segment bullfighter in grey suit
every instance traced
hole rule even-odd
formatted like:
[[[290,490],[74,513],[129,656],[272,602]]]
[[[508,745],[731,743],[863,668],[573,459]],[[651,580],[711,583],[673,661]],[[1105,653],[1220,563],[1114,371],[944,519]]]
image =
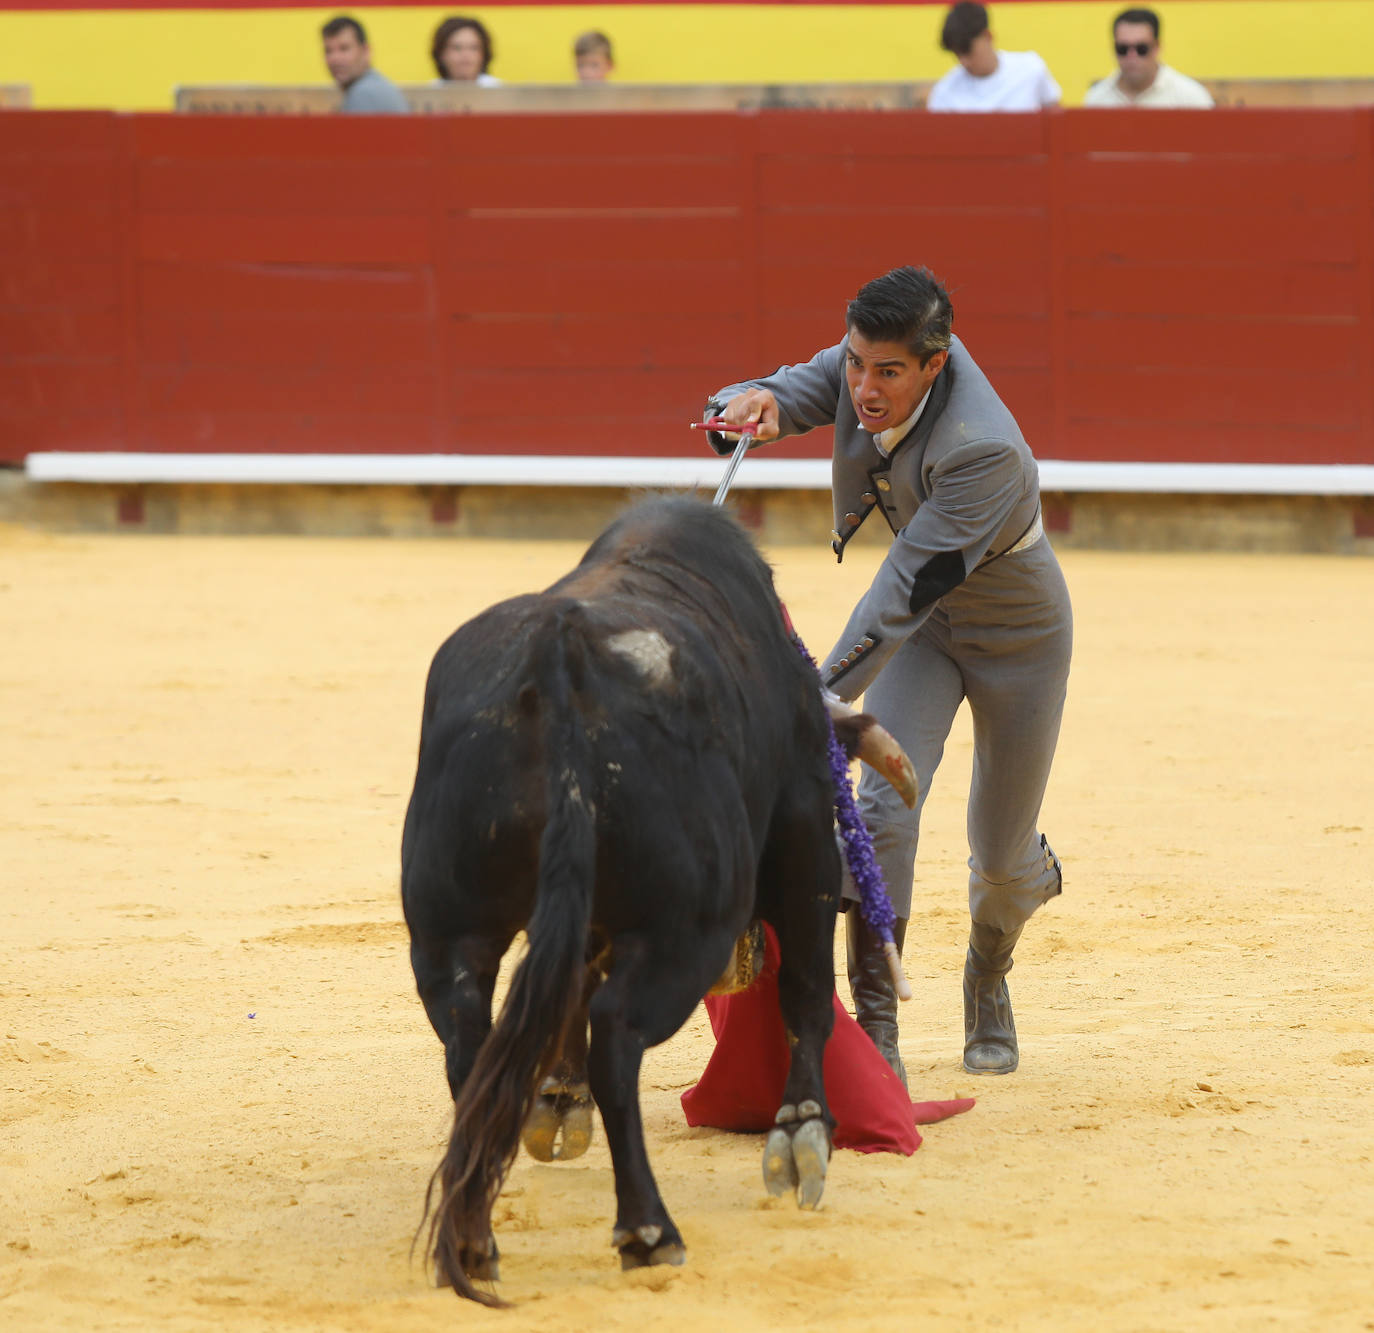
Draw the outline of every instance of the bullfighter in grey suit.
[[[1067,587],[1041,524],[1037,465],[1013,417],[953,330],[950,297],[928,270],[905,267],[868,282],[847,308],[847,336],[806,362],[720,390],[707,409],[735,424],[757,421],[759,442],[834,424],[832,544],[838,558],[857,529],[875,511],[894,534],[888,555],[820,670],[826,686],[848,701],[866,692],[865,707],[887,726],[910,755],[922,784],[921,802],[909,813],[886,784],[863,777],[858,796],[898,918],[897,945],[902,948],[910,906],[921,809],[959,705],[967,698],[974,723],[974,758],[968,811],[970,937],[964,972],[965,1068],[973,1073],[1011,1073],[1020,1056],[1006,981],[1014,947],[1029,916],[1062,889],[1061,865],[1037,826],[1060,727],[1071,653],[1072,617]],[[897,1043],[896,994],[878,942],[859,917],[856,890],[845,884],[849,976],[858,1020],[901,1078],[906,1079]],[[712,432],[712,447],[723,455],[736,435]]]

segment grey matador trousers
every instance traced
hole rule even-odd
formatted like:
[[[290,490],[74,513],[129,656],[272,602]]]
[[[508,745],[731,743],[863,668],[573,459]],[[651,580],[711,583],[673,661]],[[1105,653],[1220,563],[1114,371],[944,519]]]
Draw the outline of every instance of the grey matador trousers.
[[[943,599],[913,637],[903,644],[868,690],[862,703],[905,747],[922,785],[917,809],[908,812],[889,785],[865,769],[859,785],[859,807],[869,828],[897,917],[909,918],[921,813],[958,707],[967,698],[973,722],[974,755],[967,815],[970,914],[973,920],[1007,932],[1024,923],[1042,903],[1060,891],[1059,874],[1046,860],[1037,825],[1062,719],[1072,646],[1072,613],[1067,587],[1047,538],[1034,546],[990,562]],[[846,871],[844,897],[858,897]]]

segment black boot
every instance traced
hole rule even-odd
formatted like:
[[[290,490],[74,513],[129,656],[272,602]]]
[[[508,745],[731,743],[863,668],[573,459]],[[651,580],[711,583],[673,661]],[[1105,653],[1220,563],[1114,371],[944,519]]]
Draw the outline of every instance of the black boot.
[[[975,921],[972,925],[963,978],[965,1032],[964,1069],[979,1074],[1006,1074],[1015,1071],[1019,1062],[1019,1051],[1006,977],[1012,966],[1012,953],[1022,931],[1021,926],[1008,933]]]
[[[897,994],[881,939],[864,923],[858,903],[849,903],[845,910],[848,973],[857,1021],[906,1088],[907,1076],[898,1048]],[[903,949],[907,923],[904,918],[894,921],[894,941],[899,957]]]

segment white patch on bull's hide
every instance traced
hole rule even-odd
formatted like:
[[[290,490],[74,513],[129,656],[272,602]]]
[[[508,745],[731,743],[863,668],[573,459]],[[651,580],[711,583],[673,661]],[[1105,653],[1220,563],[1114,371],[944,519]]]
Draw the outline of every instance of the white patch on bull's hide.
[[[577,776],[572,769],[566,768],[560,773],[560,778],[566,790],[567,797],[570,803],[584,808],[589,817],[594,819],[596,815],[596,807],[594,802],[584,798]]]
[[[613,636],[607,640],[607,647],[623,657],[652,684],[659,686],[667,685],[672,676],[672,648],[659,632],[648,630],[630,630]]]

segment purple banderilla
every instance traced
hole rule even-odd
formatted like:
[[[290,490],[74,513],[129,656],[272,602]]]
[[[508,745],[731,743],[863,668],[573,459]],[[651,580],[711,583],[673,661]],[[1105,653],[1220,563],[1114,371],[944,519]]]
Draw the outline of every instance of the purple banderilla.
[[[847,864],[860,896],[860,911],[865,922],[881,941],[900,996],[905,999],[911,995],[909,984],[902,973],[894,939],[895,916],[881,870],[875,857],[871,835],[858,810],[849,775],[849,761],[836,736],[833,723],[827,712],[828,753],[835,795],[835,807]],[[791,637],[800,654],[820,677],[817,665],[795,631]]]

